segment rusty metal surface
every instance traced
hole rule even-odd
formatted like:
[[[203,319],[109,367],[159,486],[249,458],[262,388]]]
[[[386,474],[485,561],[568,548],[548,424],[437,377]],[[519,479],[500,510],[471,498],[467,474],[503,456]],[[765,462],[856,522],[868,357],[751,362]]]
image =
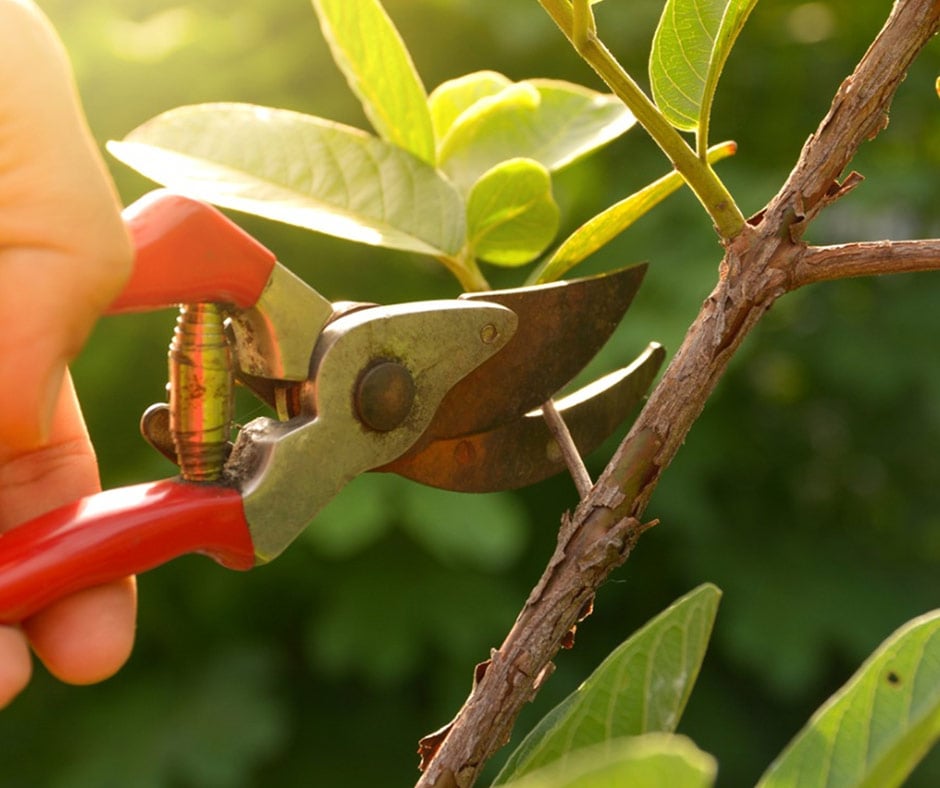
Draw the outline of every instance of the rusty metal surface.
[[[538,409],[488,430],[425,442],[420,452],[410,452],[380,469],[432,486],[464,492],[488,492],[528,486],[565,469],[561,453]],[[641,402],[661,365],[666,353],[660,345],[652,343],[630,366],[612,373],[557,401],[556,406],[563,417],[581,454],[587,455],[612,433]]]
[[[647,268],[645,264],[602,275],[534,287],[466,294],[460,299],[501,304],[513,310],[519,318],[518,330],[505,348],[456,384],[444,399],[434,420],[419,445],[437,439],[475,433],[509,422],[538,407],[557,392],[585,367],[616,329],[639,287]]]
[[[309,379],[301,383],[239,375],[263,399],[276,403],[281,426],[271,421],[269,432],[243,429],[242,438],[272,453],[259,467],[280,468],[285,474],[267,473],[242,488],[254,538],[263,539],[265,561],[293,536],[303,510],[308,519],[354,475],[374,468],[396,472],[420,482],[454,490],[481,491],[508,489],[533,483],[563,469],[560,452],[537,409],[584,368],[613,333],[643,280],[645,264],[608,274],[549,285],[469,294],[456,301],[383,307],[364,305],[334,319],[322,328]],[[629,368],[608,376],[557,402],[580,450],[587,453],[602,442],[642,399],[662,360],[663,350],[653,346]],[[432,409],[427,396],[402,390],[402,407],[384,397],[385,385],[372,386],[373,373],[402,364],[415,385],[441,384]],[[502,348],[484,353],[474,365],[459,360],[476,344],[456,324],[476,310],[493,310],[512,318],[513,331],[501,330],[498,318],[480,325],[476,341],[488,346],[492,330]],[[326,444],[338,476],[318,467],[317,480],[303,496],[298,494],[296,475],[297,457],[322,453]],[[298,511],[287,533],[271,519],[284,519],[287,502]],[[255,465],[252,451],[243,451],[245,470]],[[416,353],[426,360],[414,370],[408,360]],[[328,369],[315,360],[326,353],[333,359]],[[332,349],[337,342],[345,348],[341,356]],[[423,412],[419,430],[413,414]]]

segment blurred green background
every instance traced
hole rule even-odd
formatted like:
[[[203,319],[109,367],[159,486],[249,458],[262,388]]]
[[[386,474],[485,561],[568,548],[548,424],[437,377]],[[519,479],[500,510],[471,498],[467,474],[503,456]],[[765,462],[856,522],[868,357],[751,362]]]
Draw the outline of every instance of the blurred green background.
[[[229,573],[200,557],[185,558],[140,578],[139,640],[130,664],[112,681],[90,688],[65,687],[39,671],[31,688],[0,716],[0,786],[400,786],[416,780],[416,739],[448,721],[469,690],[472,667],[498,645],[549,556],[560,514],[577,501],[570,479],[556,478],[519,494],[461,497],[379,475],[357,479],[278,562],[248,574]],[[679,595],[706,579],[725,591],[711,650],[681,729],[720,760],[720,785],[745,785],[753,781],[813,711],[888,634],[907,620],[940,604],[940,406],[939,275],[912,275],[820,285],[780,301],[745,345],[656,493],[648,513],[662,520],[600,593],[595,615],[580,627],[576,649],[559,655],[556,673],[521,719],[515,739],[585,677],[614,646]],[[332,63],[306,0],[205,0],[181,4],[143,0],[39,0],[67,43],[95,135],[103,144],[167,108],[200,101],[239,100],[286,107],[368,127],[361,110]],[[764,0],[754,12],[729,62],[716,102],[713,138],[738,140],[739,155],[718,166],[747,214],[773,195],[838,86],[884,21],[890,2]],[[815,242],[940,236],[940,106],[932,86],[940,70],[940,44],[934,42],[902,84],[888,130],[854,163],[868,180],[811,228]],[[386,0],[428,87],[477,69],[498,69],[512,78],[554,76],[601,87],[533,0]],[[652,338],[674,350],[715,280],[720,251],[703,211],[687,194],[678,195],[579,270],[581,274],[647,258],[651,272],[623,327],[593,368],[594,373],[626,363]],[[108,487],[173,473],[136,435],[139,413],[162,396],[171,313],[104,319],[74,369]],[[239,216],[282,260],[331,298],[390,301],[455,295],[456,283],[433,263]],[[598,155],[560,174],[555,183],[567,230],[665,171],[664,159],[636,129]],[[641,81],[661,0],[598,6],[602,36]],[[123,198],[129,203],[152,186],[111,160]],[[935,752],[909,784],[940,785],[940,760]],[[520,273],[489,272],[500,286],[519,282]],[[613,441],[590,460],[597,473]],[[246,402],[241,419],[263,412]]]

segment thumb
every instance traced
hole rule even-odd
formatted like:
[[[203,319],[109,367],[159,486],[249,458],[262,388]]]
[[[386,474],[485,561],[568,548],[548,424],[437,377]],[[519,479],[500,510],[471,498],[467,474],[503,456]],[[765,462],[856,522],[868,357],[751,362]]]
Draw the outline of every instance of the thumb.
[[[0,52],[0,312],[5,322],[0,338],[0,444],[15,453],[35,448],[47,439],[66,364],[77,354],[98,314],[112,301],[130,270],[131,249],[112,184],[83,117],[66,55],[51,26],[32,4],[0,3],[0,27],[4,32],[4,47]]]

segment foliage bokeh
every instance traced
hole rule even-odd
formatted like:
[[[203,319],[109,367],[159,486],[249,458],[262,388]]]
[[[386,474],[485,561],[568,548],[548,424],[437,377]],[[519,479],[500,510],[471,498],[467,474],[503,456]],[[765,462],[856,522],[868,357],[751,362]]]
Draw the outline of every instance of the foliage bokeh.
[[[720,759],[719,785],[752,782],[825,697],[898,625],[940,603],[940,467],[940,390],[936,314],[940,277],[915,275],[820,285],[783,299],[746,344],[657,491],[648,513],[663,519],[599,596],[596,612],[518,727],[516,740],[636,627],[694,585],[709,580],[725,590],[712,646],[680,730]],[[0,784],[66,786],[402,785],[414,780],[416,738],[447,722],[469,689],[472,666],[498,644],[549,555],[560,512],[576,503],[571,481],[560,477],[518,494],[468,497],[432,491],[389,476],[366,476],[342,493],[304,538],[271,566],[240,576],[200,558],[185,558],[142,577],[138,645],[129,667],[104,686],[64,688],[41,672],[27,693],[0,716]],[[202,1],[169,6],[148,0],[40,1],[67,43],[96,138],[117,138],[158,112],[191,102],[231,100],[282,106],[365,127],[361,110],[333,64],[305,0]],[[778,186],[839,85],[884,20],[888,4],[768,0],[757,6],[726,68],[715,104],[712,137],[737,139],[740,153],[719,168],[745,212],[757,210]],[[854,164],[868,180],[812,228],[813,241],[940,236],[936,183],[940,164],[940,111],[932,85],[940,68],[940,45],[933,43],[902,85],[888,129]],[[551,76],[600,87],[534,1],[386,0],[429,88],[468,71],[493,68],[515,79]],[[614,341],[592,368],[594,373],[628,361],[651,338],[674,350],[714,280],[720,250],[699,205],[684,193],[669,200],[582,268],[585,273],[647,258],[652,264],[647,280]],[[169,475],[173,469],[136,438],[142,407],[162,397],[171,314],[105,318],[74,370],[108,487]],[[358,246],[245,217],[237,218],[294,270],[331,298],[388,301],[455,295],[447,273],[413,256]],[[663,158],[638,130],[556,179],[564,233],[665,171]],[[597,5],[603,37],[634,74],[642,75],[661,0]],[[151,185],[113,163],[123,198],[129,203]],[[937,754],[912,777],[910,785],[940,782]],[[495,284],[516,284],[520,274],[491,270]],[[259,412],[246,400],[239,415],[247,421]],[[613,442],[590,459],[597,472]]]

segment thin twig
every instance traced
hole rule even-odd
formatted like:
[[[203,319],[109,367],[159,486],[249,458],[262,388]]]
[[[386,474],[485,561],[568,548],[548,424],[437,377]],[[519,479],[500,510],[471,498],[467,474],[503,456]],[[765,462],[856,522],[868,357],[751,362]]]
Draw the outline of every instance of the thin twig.
[[[791,278],[791,289],[817,282],[854,277],[914,272],[940,269],[940,239],[924,239],[926,240],[861,242],[829,246],[808,247],[795,266]]]
[[[583,500],[590,492],[593,486],[592,480],[565,421],[557,409],[553,400],[549,399],[542,406],[543,417],[558,446],[578,492],[579,498]]]

